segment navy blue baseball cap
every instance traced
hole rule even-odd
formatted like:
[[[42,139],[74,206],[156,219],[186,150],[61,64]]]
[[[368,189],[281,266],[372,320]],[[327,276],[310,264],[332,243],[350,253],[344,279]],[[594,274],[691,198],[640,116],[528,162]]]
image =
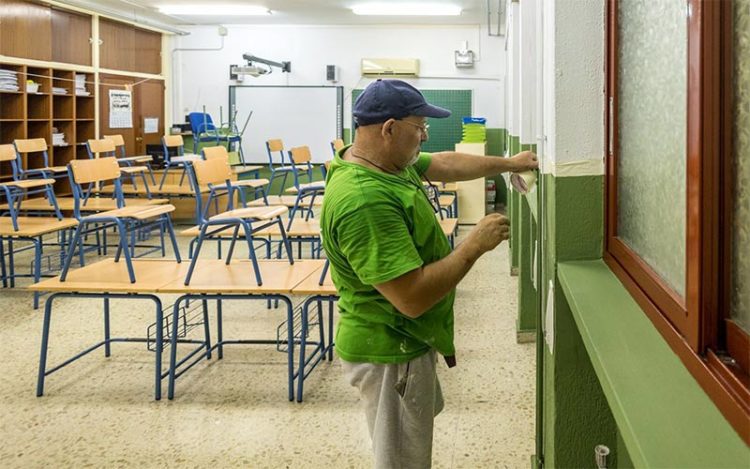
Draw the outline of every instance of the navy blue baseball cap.
[[[420,91],[406,82],[399,80],[378,80],[370,84],[357,99],[354,105],[352,113],[356,123],[362,126],[380,123],[384,122],[391,118],[400,119],[410,116],[441,118],[450,117],[451,111],[428,103]]]

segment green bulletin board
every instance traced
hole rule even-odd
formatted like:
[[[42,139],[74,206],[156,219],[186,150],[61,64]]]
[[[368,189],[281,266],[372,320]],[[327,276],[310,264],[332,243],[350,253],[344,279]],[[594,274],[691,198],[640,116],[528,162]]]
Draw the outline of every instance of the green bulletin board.
[[[422,151],[433,152],[454,150],[454,145],[462,140],[462,117],[472,116],[472,90],[420,90],[429,103],[452,110],[451,117],[441,119],[427,119],[430,126],[429,140],[423,144]],[[352,106],[363,90],[355,88],[352,92]]]

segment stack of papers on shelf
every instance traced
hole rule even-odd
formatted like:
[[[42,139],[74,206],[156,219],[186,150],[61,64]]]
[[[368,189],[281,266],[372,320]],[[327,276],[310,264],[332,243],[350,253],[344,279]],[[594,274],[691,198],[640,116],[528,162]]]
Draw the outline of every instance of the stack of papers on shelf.
[[[0,69],[0,91],[18,91],[19,89],[17,75],[14,71]]]
[[[57,128],[53,127],[52,130],[52,145],[55,146],[68,146],[68,144],[65,139],[65,135],[63,132],[59,132]]]
[[[90,92],[86,90],[86,75],[82,74],[75,74],[75,94],[78,96],[90,96]]]
[[[53,94],[64,95],[68,93],[68,91],[66,88],[58,87],[52,87],[52,90]]]

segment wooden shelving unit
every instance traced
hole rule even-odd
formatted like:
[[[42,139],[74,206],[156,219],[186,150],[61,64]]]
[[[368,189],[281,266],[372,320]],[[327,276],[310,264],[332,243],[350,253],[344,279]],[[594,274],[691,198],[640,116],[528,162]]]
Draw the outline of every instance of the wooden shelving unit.
[[[16,139],[37,138],[44,138],[48,145],[49,165],[54,166],[66,166],[72,159],[88,157],[83,143],[95,136],[95,98],[94,75],[90,73],[59,69],[0,63],[0,69],[14,71],[18,76],[19,91],[0,91],[0,144],[13,143]],[[43,163],[41,155],[32,154],[23,157],[22,163],[26,169],[40,167]],[[83,75],[88,96],[76,95],[76,75]],[[12,177],[11,164],[0,164],[0,180],[6,180]],[[56,187],[56,192],[63,193],[69,192],[67,181],[59,181]],[[27,79],[39,85],[35,92],[30,91],[27,87]],[[62,142],[53,140],[53,133],[61,133],[65,136]]]

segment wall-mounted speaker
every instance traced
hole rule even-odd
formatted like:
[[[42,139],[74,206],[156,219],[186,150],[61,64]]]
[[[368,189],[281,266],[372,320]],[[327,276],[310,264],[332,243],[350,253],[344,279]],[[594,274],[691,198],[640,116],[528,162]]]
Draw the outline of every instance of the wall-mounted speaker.
[[[326,65],[326,80],[335,83],[339,81],[339,67],[335,65]]]

